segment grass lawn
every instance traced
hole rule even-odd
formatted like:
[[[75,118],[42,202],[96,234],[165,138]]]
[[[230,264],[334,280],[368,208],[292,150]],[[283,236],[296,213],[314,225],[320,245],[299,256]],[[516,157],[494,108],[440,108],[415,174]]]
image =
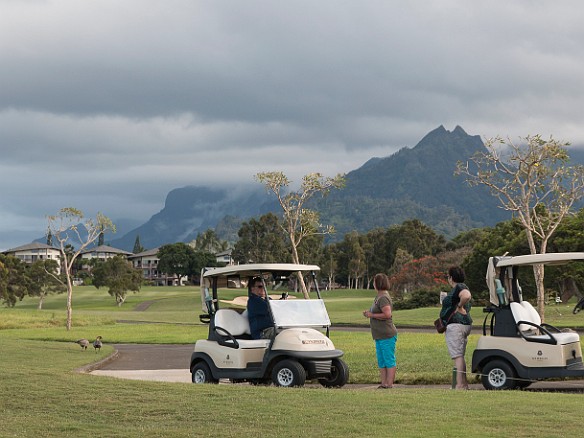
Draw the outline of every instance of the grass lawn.
[[[542,393],[519,391],[497,392],[401,388],[388,391],[311,388],[289,389],[240,385],[200,385],[131,381],[76,373],[75,369],[95,360],[95,355],[83,353],[73,341],[82,337],[93,338],[98,334],[105,338],[102,355],[112,353],[112,343],[189,343],[206,336],[207,327],[199,323],[200,303],[197,288],[145,288],[138,294],[131,295],[120,309],[106,291],[81,286],[75,291],[73,305],[73,329],[67,333],[64,327],[64,295],[49,297],[42,311],[36,310],[37,301],[27,298],[13,309],[0,308],[0,437],[133,437],[258,436],[293,437],[297,436],[352,437],[396,435],[401,437],[437,435],[496,436],[507,435],[533,437],[578,436],[581,430],[580,419],[581,394]],[[442,336],[434,333],[401,333],[398,342],[398,383],[449,383],[451,365]],[[343,350],[351,371],[351,383],[378,383],[373,343],[368,332],[333,331],[331,336],[336,346]],[[373,291],[323,292],[333,324],[367,324],[360,311],[370,307]],[[584,313],[571,315],[573,304],[547,308],[546,320],[554,325],[583,327]],[[430,325],[439,309],[431,308],[395,312],[395,324]],[[155,301],[146,311],[137,312],[132,309],[143,301]],[[467,355],[470,360],[477,337],[471,336]],[[162,324],[122,323],[118,320],[155,321]],[[477,325],[482,323],[483,314],[476,308],[473,314]]]

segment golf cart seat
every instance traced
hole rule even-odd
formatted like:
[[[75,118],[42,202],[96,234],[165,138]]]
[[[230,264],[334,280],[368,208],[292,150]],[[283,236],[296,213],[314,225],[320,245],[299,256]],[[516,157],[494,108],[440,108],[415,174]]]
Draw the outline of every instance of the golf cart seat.
[[[520,336],[528,342],[537,342],[556,345],[558,344],[562,345],[579,342],[579,335],[574,332],[562,332],[555,327],[541,322],[541,319],[538,313],[528,301],[522,301],[521,303],[515,302],[510,303],[510,307]]]
[[[241,348],[245,349],[258,348],[267,348],[270,341],[269,339],[249,339],[250,333],[249,321],[247,317],[247,310],[241,314],[233,309],[220,309],[215,313],[214,320],[214,324],[216,333],[225,338],[229,338],[224,345],[234,348]]]

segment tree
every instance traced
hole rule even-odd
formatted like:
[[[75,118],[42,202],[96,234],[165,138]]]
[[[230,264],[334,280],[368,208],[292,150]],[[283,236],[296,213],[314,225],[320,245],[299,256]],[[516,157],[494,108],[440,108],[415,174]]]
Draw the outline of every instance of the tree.
[[[14,307],[17,301],[21,301],[28,292],[30,284],[30,279],[26,276],[25,269],[25,264],[17,258],[12,256],[6,256],[0,253],[0,297],[5,305],[10,307]]]
[[[347,240],[348,246],[347,245],[349,261],[348,262],[348,287],[350,288],[354,287],[356,289],[362,287],[362,278],[366,271],[365,252],[361,245],[361,240],[359,234],[355,230],[345,236],[345,240]]]
[[[56,260],[37,260],[27,268],[26,274],[30,280],[30,284],[28,292],[28,296],[34,296],[39,297],[38,309],[41,310],[45,299],[48,294],[59,293],[65,293],[67,290],[64,281],[59,278],[59,266]]]
[[[519,144],[497,137],[486,142],[486,152],[478,152],[465,163],[459,162],[455,173],[466,177],[466,181],[472,186],[482,185],[488,187],[493,195],[498,199],[502,208],[511,212],[518,218],[526,234],[529,248],[531,254],[545,254],[549,240],[565,216],[568,215],[573,204],[584,196],[584,166],[568,166],[569,156],[566,147],[570,144],[552,139],[544,140],[539,134],[521,139],[525,144]],[[545,309],[544,265],[533,265],[533,269],[537,290],[537,308],[543,322]]]
[[[393,263],[390,269],[390,273],[394,275],[400,272],[404,266],[408,263],[412,262],[413,256],[407,251],[401,248],[397,248]]]
[[[337,246],[333,244],[327,245],[324,249],[323,260],[321,264],[321,273],[328,277],[328,289],[334,289],[336,282],[336,277],[338,266],[338,261]]]
[[[159,271],[176,276],[179,284],[182,277],[192,275],[192,264],[195,254],[195,250],[187,244],[182,242],[164,245],[159,248],[158,253],[159,262],[158,263],[158,267]]]
[[[145,251],[145,248],[141,245],[139,236],[137,233],[133,249],[133,254],[138,254]]]
[[[419,258],[428,255],[435,255],[444,250],[446,246],[446,241],[444,236],[437,234],[433,229],[417,219],[405,220],[402,224],[389,227],[385,239],[389,248],[390,266],[393,264],[394,258],[398,248],[404,249],[415,258]]]
[[[98,289],[101,287],[107,287],[110,295],[115,298],[117,305],[121,306],[125,301],[128,291],[139,292],[142,280],[142,274],[140,270],[135,268],[120,254],[106,260],[102,260],[95,265],[93,271],[93,285]]]
[[[100,233],[107,231],[115,232],[115,226],[109,218],[98,212],[95,219],[89,218],[85,218],[82,211],[71,207],[61,208],[56,215],[47,216],[48,222],[48,227],[53,239],[57,241],[61,256],[61,269],[65,276],[65,282],[67,289],[67,315],[66,326],[67,330],[71,329],[72,321],[73,269],[75,261],[83,251],[94,243],[99,237]],[[81,245],[75,250],[71,245],[71,239],[75,239]]]
[[[215,253],[219,252],[224,251],[228,248],[228,242],[220,240],[217,235],[213,229],[208,229],[201,234],[198,234],[195,241],[195,247],[197,250],[204,251],[210,253]]]
[[[288,250],[280,221],[276,215],[272,213],[268,213],[257,219],[253,218],[242,224],[238,232],[239,239],[235,244],[232,252],[232,256],[235,261],[239,263],[272,263],[277,262],[281,263],[290,261],[290,251]]]
[[[200,275],[201,270],[206,267],[213,267],[218,266],[217,260],[215,254],[210,252],[199,250],[195,250],[192,255],[191,264],[191,271],[190,275],[193,277]]]
[[[433,256],[425,256],[405,263],[397,273],[390,277],[390,282],[393,290],[397,292],[412,292],[422,290],[436,291],[448,284],[444,275],[445,269],[441,265],[437,257]]]
[[[324,197],[334,188],[342,188],[346,182],[344,176],[339,174],[333,178],[325,177],[319,173],[311,173],[304,176],[298,191],[286,191],[292,182],[281,172],[262,172],[255,175],[256,180],[263,184],[267,189],[275,194],[283,212],[283,229],[290,243],[293,263],[300,263],[298,248],[303,239],[309,236],[332,234],[335,228],[330,225],[321,225],[319,215],[316,211],[306,208],[305,204],[315,195],[320,193]],[[298,272],[298,277],[304,297],[308,299],[308,292],[302,275]]]

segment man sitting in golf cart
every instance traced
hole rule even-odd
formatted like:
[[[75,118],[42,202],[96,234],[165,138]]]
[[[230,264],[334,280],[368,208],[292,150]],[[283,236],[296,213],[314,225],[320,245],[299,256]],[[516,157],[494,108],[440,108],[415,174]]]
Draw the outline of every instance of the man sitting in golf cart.
[[[251,336],[254,339],[269,338],[272,333],[273,335],[273,323],[266,299],[266,293],[263,280],[259,277],[254,277],[249,282],[247,309],[247,314],[249,321]]]

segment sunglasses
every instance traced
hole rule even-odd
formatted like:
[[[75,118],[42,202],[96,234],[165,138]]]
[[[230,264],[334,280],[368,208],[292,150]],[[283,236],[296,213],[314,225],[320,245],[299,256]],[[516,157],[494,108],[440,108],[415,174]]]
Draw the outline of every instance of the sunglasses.
[[[263,284],[260,284],[258,285],[253,286],[256,288],[264,288]]]

